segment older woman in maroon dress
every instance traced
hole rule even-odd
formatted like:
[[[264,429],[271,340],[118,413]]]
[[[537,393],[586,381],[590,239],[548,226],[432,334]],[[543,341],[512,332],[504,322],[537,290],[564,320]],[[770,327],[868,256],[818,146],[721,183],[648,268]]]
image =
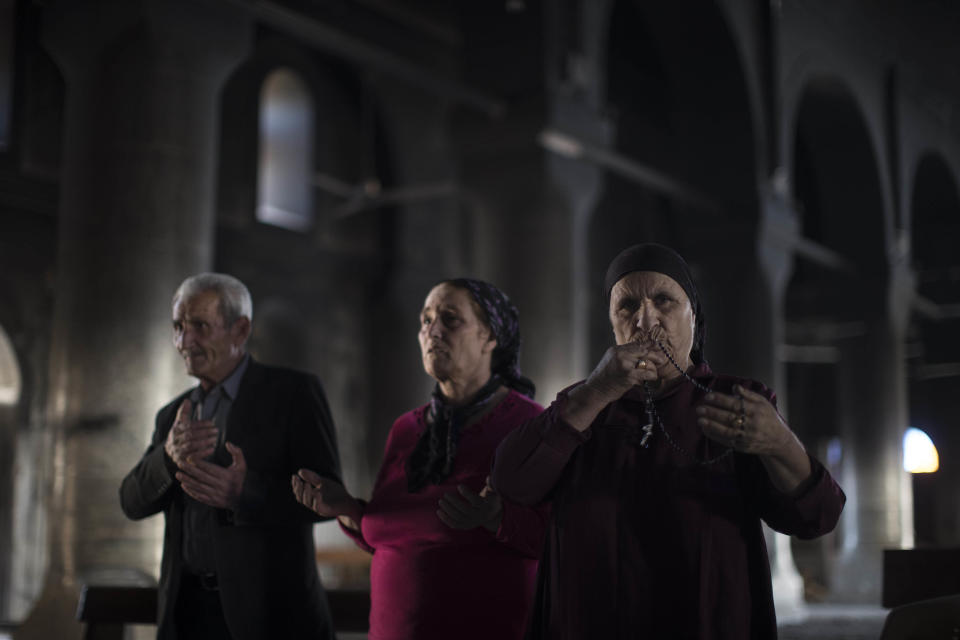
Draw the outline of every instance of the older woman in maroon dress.
[[[552,513],[539,570],[528,638],[683,638],[740,640],[777,637],[769,567],[760,520],[778,531],[808,539],[833,529],[846,498],[823,466],[810,456],[776,410],[774,393],[756,381],[712,372],[703,357],[704,317],[688,266],[678,254],[662,245],[646,244],[625,249],[610,265],[606,279],[610,321],[616,341],[586,380],[563,391],[546,411],[509,435],[498,449],[492,483],[503,496],[524,505],[552,504]]]

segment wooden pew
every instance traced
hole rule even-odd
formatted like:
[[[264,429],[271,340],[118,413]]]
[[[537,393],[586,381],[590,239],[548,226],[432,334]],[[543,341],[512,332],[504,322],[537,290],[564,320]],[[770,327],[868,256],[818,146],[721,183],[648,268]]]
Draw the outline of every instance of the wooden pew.
[[[84,623],[83,640],[123,640],[124,624],[156,624],[157,606],[157,587],[111,586],[97,586],[83,584],[81,589],[76,616],[77,620]]]
[[[960,547],[943,548],[885,549],[883,555],[882,607],[891,608],[933,598],[960,594]]]

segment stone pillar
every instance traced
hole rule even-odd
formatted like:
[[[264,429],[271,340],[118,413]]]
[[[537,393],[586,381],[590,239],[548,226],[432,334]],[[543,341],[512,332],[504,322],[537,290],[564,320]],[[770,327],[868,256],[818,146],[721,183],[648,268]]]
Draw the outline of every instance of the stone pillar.
[[[771,190],[767,190],[762,193],[764,199],[759,232],[757,238],[757,255],[769,294],[769,329],[765,351],[766,361],[771,368],[767,384],[778,392],[778,407],[789,423],[789,410],[786,389],[787,384],[785,366],[778,354],[780,345],[785,342],[785,295],[793,269],[793,253],[789,239],[800,231],[797,217],[783,195]],[[795,563],[789,537],[764,527],[770,560],[776,613],[780,619],[805,613],[804,584]]]
[[[16,638],[79,637],[79,625],[73,621],[78,585],[83,582],[142,581],[158,573],[162,516],[135,523],[126,520],[118,505],[119,481],[138,459],[152,432],[155,410],[189,384],[170,341],[170,300],[175,287],[184,276],[212,267],[214,227],[213,197],[220,86],[248,49],[252,30],[245,15],[211,3],[184,0],[102,1],[67,0],[45,4],[43,42],[63,70],[67,85],[59,222],[58,268],[51,361],[49,427],[52,436],[49,504],[50,564],[43,594]]]
[[[17,427],[16,407],[0,402],[0,551],[0,602],[0,619],[9,620],[12,582],[12,554],[8,553],[13,546],[14,521],[13,517],[14,483],[13,469],[15,460]],[[0,326],[0,340],[4,339],[3,328]]]
[[[562,378],[553,382],[561,388],[570,382],[587,377],[597,363],[590,357],[591,317],[606,316],[603,308],[595,309],[597,301],[596,291],[601,289],[603,273],[595,273],[592,267],[590,239],[591,223],[603,191],[605,170],[597,164],[579,159],[570,159],[552,151],[547,154],[546,173],[556,199],[564,204],[551,214],[557,215],[562,211],[569,214],[569,296],[567,303],[569,308],[570,354],[569,370],[561,372],[569,380],[564,385]],[[611,145],[613,126],[598,114],[592,106],[561,96],[553,102],[548,126],[552,130],[559,131],[596,146],[607,147]],[[553,396],[543,395],[541,402],[552,402]],[[624,245],[603,258],[610,259]]]
[[[537,145],[537,135],[545,126],[541,103],[532,100],[514,107],[504,120],[495,122],[463,114],[457,119],[455,133],[459,148],[461,184],[467,197],[472,220],[472,243],[475,249],[471,266],[474,276],[488,280],[505,291],[519,308],[522,345],[520,363],[524,374],[537,385],[536,400],[549,405],[556,393],[576,379],[572,373],[570,347],[572,339],[570,329],[571,234],[566,200],[555,189],[548,177],[546,152]]]
[[[689,257],[698,263],[707,323],[705,353],[714,371],[752,377],[777,392],[778,410],[789,420],[785,399],[786,381],[785,369],[778,355],[778,347],[785,341],[784,298],[793,266],[793,254],[790,239],[797,229],[796,217],[783,197],[768,189],[762,189],[757,222],[726,220],[712,224],[704,224],[694,236],[694,254]],[[780,618],[800,615],[804,612],[803,582],[794,562],[789,537],[765,528],[777,614]]]
[[[904,492],[902,461],[902,436],[907,425],[906,382],[904,360],[904,338],[913,287],[907,268],[893,267],[891,277],[862,281],[855,291],[846,292],[850,304],[849,317],[862,320],[862,334],[840,341],[841,357],[838,370],[841,438],[843,451],[840,483],[848,498],[840,523],[842,546],[837,559],[833,592],[837,600],[879,605],[881,596],[883,548],[901,548],[905,531],[912,533],[912,493],[908,484]]]

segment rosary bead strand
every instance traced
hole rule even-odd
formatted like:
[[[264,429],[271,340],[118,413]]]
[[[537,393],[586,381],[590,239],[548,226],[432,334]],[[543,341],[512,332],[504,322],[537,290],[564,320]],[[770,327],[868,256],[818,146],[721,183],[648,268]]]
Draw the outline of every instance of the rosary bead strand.
[[[693,459],[698,465],[705,466],[711,465],[729,456],[733,450],[728,448],[722,453],[712,458],[702,460],[675,442],[666,429],[656,410],[651,386],[649,382],[645,382],[643,386],[645,393],[645,410],[649,422],[642,428],[643,434],[640,444],[646,448],[654,426],[658,426],[672,448],[683,456]],[[711,390],[694,379],[679,366],[664,346],[656,337],[651,337],[671,363],[681,374],[687,380],[697,389],[708,394]]]

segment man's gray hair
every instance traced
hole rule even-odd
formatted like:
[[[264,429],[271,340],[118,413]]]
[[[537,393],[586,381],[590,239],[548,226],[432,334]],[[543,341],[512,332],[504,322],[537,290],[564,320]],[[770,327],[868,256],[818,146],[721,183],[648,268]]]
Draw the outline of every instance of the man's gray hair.
[[[248,289],[239,279],[227,274],[207,272],[194,275],[185,279],[178,288],[173,297],[172,305],[176,305],[179,300],[188,299],[198,294],[211,290],[217,294],[219,301],[220,312],[226,327],[230,327],[241,317],[246,317],[252,322],[252,299]]]

